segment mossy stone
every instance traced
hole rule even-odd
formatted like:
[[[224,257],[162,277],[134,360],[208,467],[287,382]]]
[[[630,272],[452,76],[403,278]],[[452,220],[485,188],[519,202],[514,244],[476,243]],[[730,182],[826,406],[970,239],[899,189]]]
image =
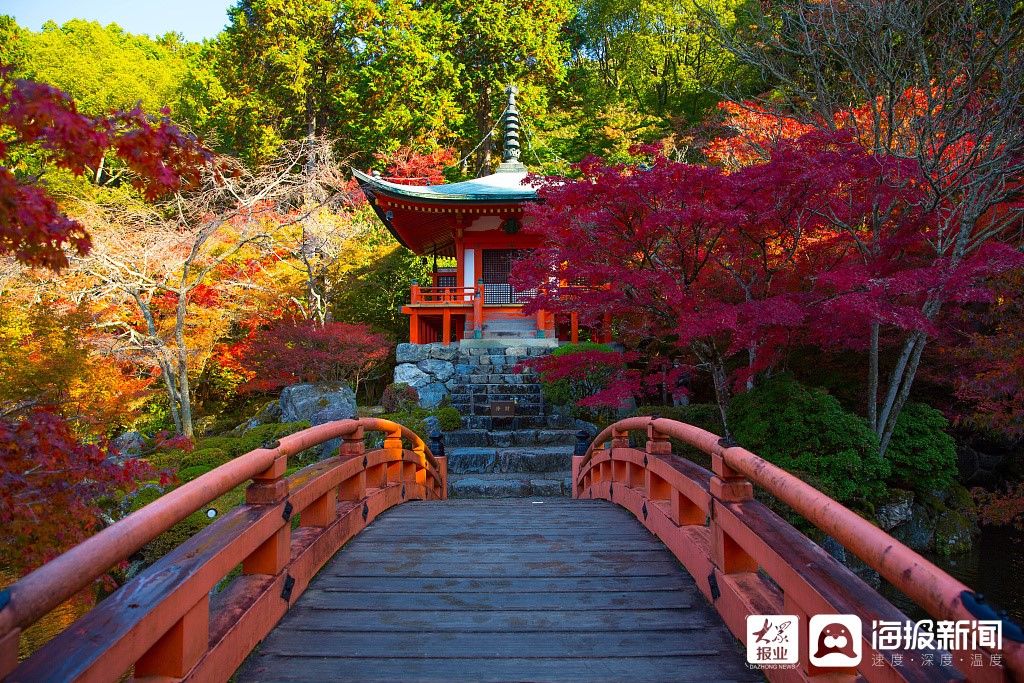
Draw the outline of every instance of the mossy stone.
[[[935,543],[936,551],[943,555],[954,555],[966,553],[972,549],[974,537],[977,532],[977,526],[967,515],[960,511],[954,510],[947,510],[938,517],[935,527]]]

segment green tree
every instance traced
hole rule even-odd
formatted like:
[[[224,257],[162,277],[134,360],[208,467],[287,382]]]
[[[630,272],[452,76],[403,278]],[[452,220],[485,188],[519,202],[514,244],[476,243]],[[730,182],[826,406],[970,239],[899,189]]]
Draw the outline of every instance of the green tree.
[[[394,239],[378,221],[371,219],[366,228],[350,241],[344,258],[338,260],[335,293],[332,303],[332,318],[338,321],[369,324],[374,330],[387,333],[399,341],[408,341],[408,320],[401,312],[402,305],[407,303],[412,281],[426,282],[429,277],[429,266],[409,250],[398,245]]]
[[[639,112],[670,118],[679,117],[692,122],[700,118],[719,98],[717,91],[736,69],[736,62],[727,51],[718,45],[717,37],[701,18],[700,12],[712,12],[723,25],[732,25],[746,0],[712,0],[708,3],[688,0],[583,0],[570,27],[573,43],[574,81],[606,101],[627,103]]]
[[[230,23],[224,33],[204,50],[204,60],[212,65],[211,72],[200,68],[190,77],[187,106],[228,149],[251,160],[265,159],[282,141],[319,133],[339,140],[342,153],[368,154],[399,146],[404,141],[445,139],[451,136],[451,123],[460,119],[448,89],[455,79],[439,15],[408,0],[242,0],[229,11]]]
[[[93,21],[74,19],[59,26],[51,21],[45,24],[40,32],[21,31],[21,39],[24,58],[19,75],[56,86],[70,95],[84,114],[97,115],[120,109],[130,110],[139,104],[146,112],[158,112],[162,107],[174,105],[191,55],[196,49],[195,45],[184,42],[178,34],[170,33],[154,40],[146,36],[128,33],[115,24],[103,26]]]
[[[59,26],[48,21],[38,33],[20,27],[9,17],[0,17],[0,62],[14,67],[14,76],[54,85],[72,97],[81,113],[91,116],[107,115],[114,111],[130,111],[138,107],[154,115],[165,107],[177,112],[180,90],[190,62],[199,49],[195,44],[184,42],[179,34],[169,33],[156,39],[126,32],[116,24],[102,26],[98,22],[73,19]],[[127,187],[130,176],[125,165],[109,152],[82,180],[60,169],[45,168],[36,150],[15,150],[13,167],[26,175],[39,176],[45,172],[50,186],[79,197],[90,192],[89,183],[100,186]]]
[[[534,2],[508,2],[504,0],[432,0],[425,3],[426,8],[435,8],[444,17],[445,29],[452,34],[451,58],[457,64],[458,76],[456,95],[458,104],[465,117],[462,129],[464,152],[468,153],[495,125],[506,100],[505,87],[515,85],[520,91],[519,104],[526,118],[540,118],[548,107],[550,89],[562,80],[569,51],[562,35],[564,25],[571,16],[572,4],[567,0],[538,0]],[[477,149],[474,170],[476,175],[490,173],[497,141],[494,135]]]

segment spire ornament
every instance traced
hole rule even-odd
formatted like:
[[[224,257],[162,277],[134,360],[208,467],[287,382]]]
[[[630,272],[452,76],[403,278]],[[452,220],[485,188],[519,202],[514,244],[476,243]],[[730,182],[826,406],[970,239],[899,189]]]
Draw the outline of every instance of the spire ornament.
[[[520,118],[515,98],[519,91],[514,85],[510,85],[505,91],[508,97],[504,118],[504,132],[502,161],[497,172],[523,172],[527,170],[525,166],[520,160],[521,149],[519,140]]]

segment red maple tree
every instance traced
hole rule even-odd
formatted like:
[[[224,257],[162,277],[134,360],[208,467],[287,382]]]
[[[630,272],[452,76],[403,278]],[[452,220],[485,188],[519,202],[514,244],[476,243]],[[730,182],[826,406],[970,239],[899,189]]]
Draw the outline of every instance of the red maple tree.
[[[166,109],[154,121],[138,109],[102,117],[90,117],[79,113],[74,101],[65,93],[49,85],[29,80],[14,79],[10,68],[0,64],[0,254],[13,254],[17,260],[28,265],[58,269],[68,266],[66,248],[78,254],[88,253],[91,242],[82,224],[65,214],[37,177],[27,177],[11,169],[11,154],[31,150],[47,164],[80,175],[99,164],[106,153],[111,152],[133,171],[133,183],[150,199],[198,181],[200,168],[211,161],[212,154],[172,123]]]
[[[134,490],[141,479],[153,473],[143,460],[134,459],[118,462],[105,443],[82,444],[64,419],[49,411],[39,409],[20,421],[0,419],[0,521],[6,529],[0,551],[5,566],[24,572],[43,563],[86,538],[103,524],[101,498]]]
[[[392,345],[385,335],[374,333],[367,325],[336,322],[322,324],[316,321],[305,320],[296,322],[280,321],[258,331],[237,350],[240,365],[245,368],[251,379],[239,388],[244,391],[268,391],[301,382],[349,382],[357,392],[359,385],[390,356]]]
[[[542,203],[530,210],[526,229],[542,234],[545,246],[516,269],[517,286],[540,288],[533,308],[578,312],[582,323],[594,324],[606,313],[618,319],[627,345],[652,337],[672,339],[697,368],[710,372],[723,415],[732,389],[751,386],[757,373],[770,369],[791,340],[864,349],[870,344],[872,325],[886,324],[911,335],[929,335],[933,321],[930,301],[952,305],[986,298],[986,279],[1022,262],[1019,252],[993,239],[957,259],[936,256],[933,246],[937,228],[934,207],[926,207],[923,172],[909,159],[870,153],[850,131],[814,131],[793,139],[772,140],[763,161],[727,169],[655,158],[647,167],[609,166],[591,158],[578,167],[580,178],[555,178],[539,183]],[[891,427],[902,403],[895,397],[879,423]]]

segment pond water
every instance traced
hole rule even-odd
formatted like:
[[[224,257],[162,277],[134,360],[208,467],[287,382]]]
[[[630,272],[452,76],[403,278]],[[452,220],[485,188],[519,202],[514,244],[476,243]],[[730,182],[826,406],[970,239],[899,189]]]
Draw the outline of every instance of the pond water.
[[[1020,591],[1021,581],[1024,576],[1024,531],[1010,526],[983,526],[981,535],[971,553],[952,557],[928,555],[928,559],[975,591],[983,594],[986,600],[999,610],[1006,610],[1011,618],[1019,623],[1024,623],[1024,592]],[[928,617],[921,610],[886,583],[881,592],[912,619],[922,619]]]

